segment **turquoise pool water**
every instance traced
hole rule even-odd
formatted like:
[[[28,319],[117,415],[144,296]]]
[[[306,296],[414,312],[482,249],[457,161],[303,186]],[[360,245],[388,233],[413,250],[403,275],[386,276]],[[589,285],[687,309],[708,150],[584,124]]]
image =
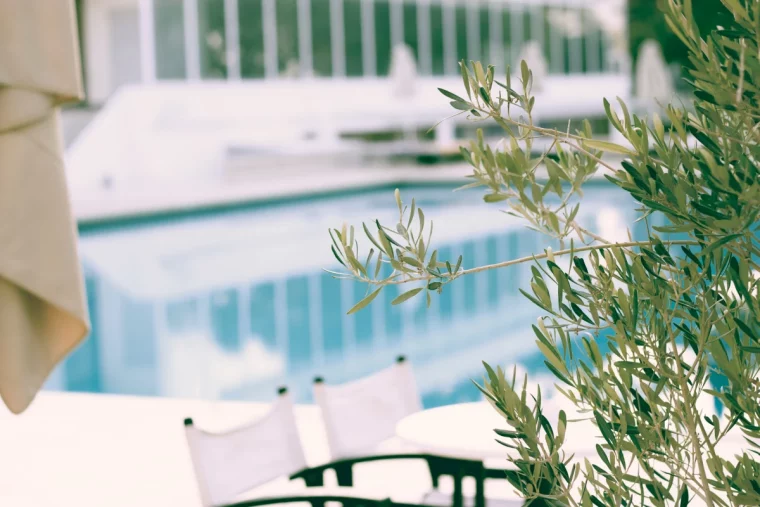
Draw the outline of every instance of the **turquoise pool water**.
[[[60,390],[215,399],[270,401],[279,385],[288,385],[299,401],[311,400],[311,379],[317,374],[334,383],[355,379],[387,366],[401,353],[411,359],[426,407],[479,399],[470,379],[482,379],[482,360],[501,365],[520,363],[532,372],[543,368],[530,328],[540,313],[517,292],[529,282],[529,265],[483,273],[461,280],[435,299],[431,309],[424,308],[423,297],[399,307],[389,305],[398,293],[389,289],[366,310],[351,317],[345,313],[365,292],[366,286],[334,279],[322,268],[336,269],[336,262],[330,252],[327,228],[373,220],[393,222],[396,211],[391,187],[339,195],[266,204],[180,216],[165,216],[82,228],[80,241],[93,328],[92,335],[53,375],[47,388]],[[405,187],[405,201],[414,196],[436,226],[433,245],[440,250],[439,258],[465,257],[465,267],[525,256],[550,246],[547,239],[482,200],[478,191],[452,192],[452,186]],[[584,225],[614,239],[627,239],[626,227],[640,237],[634,203],[613,187],[600,185],[589,188],[579,218]]]

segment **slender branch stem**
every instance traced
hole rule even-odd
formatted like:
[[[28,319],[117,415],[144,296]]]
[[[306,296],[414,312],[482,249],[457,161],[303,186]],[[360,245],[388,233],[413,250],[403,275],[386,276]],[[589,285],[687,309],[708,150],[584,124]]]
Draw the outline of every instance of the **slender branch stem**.
[[[528,124],[506,117],[501,116],[500,113],[493,113],[485,110],[480,111],[491,116],[499,123],[509,123],[517,127],[526,129],[554,139],[559,142],[566,144],[574,149],[583,153],[602,166],[613,172],[618,170],[616,168],[607,163],[578,144],[573,140],[583,141],[587,139],[568,133],[552,129],[548,129]]]
[[[461,276],[474,274],[494,269],[509,267],[527,262],[546,259],[550,257],[551,254],[544,253],[502,262],[464,270],[451,274],[447,273],[443,273],[439,276],[428,275],[426,276],[412,276],[402,280],[397,280],[389,282],[378,281],[360,277],[361,280],[372,283],[376,285],[399,285],[412,282],[444,278],[455,279]],[[652,242],[645,241],[635,242],[613,243],[608,243],[601,245],[593,245],[570,249],[561,250],[550,253],[554,256],[560,256],[614,247],[623,248],[628,248],[640,246],[649,246]],[[670,242],[671,245],[697,245],[697,241],[687,240],[678,240]]]
[[[696,409],[695,400],[692,396],[686,378],[686,373],[680,360],[680,356],[674,333],[668,333],[668,341],[671,348],[671,352],[676,360],[676,379],[681,390],[684,414],[687,430],[690,436],[692,448],[699,472],[699,478],[704,495],[704,500],[707,507],[713,507],[715,505],[710,493],[711,489],[701,450],[697,425],[694,413]],[[670,328],[672,316],[668,314],[666,324]],[[677,299],[681,299],[679,294]]]
[[[581,226],[574,221],[569,224],[569,225],[582,234],[588,236],[597,241],[604,244],[608,245],[611,243],[604,238]]]

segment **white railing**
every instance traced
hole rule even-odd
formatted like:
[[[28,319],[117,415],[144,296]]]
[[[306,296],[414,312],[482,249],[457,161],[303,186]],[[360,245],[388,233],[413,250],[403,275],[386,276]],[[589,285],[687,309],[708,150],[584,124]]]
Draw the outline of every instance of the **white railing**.
[[[612,55],[610,36],[596,15],[594,3],[589,0],[228,0],[213,3],[206,0],[139,0],[140,46],[142,81],[147,82],[167,78],[194,80],[216,78],[235,80],[250,78],[276,78],[287,74],[293,77],[371,77],[387,74],[390,48],[404,43],[413,47],[420,75],[453,75],[458,72],[457,61],[462,59],[514,64],[524,43],[531,40],[540,42],[548,61],[550,74],[617,72],[619,68]],[[162,67],[161,58],[184,61],[184,72],[166,73]],[[324,62],[317,66],[315,55],[329,50],[329,71]],[[325,37],[325,29],[313,30],[322,20],[329,20],[329,37]],[[211,72],[203,66],[209,58],[215,59],[216,70]],[[157,9],[167,9],[176,15],[157,17]],[[241,17],[241,6],[247,10],[246,20]],[[217,20],[211,27],[210,18]]]

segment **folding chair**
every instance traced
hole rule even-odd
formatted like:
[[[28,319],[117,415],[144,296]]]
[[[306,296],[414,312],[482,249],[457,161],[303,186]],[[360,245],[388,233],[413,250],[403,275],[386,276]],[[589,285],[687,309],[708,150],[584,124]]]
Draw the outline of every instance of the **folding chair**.
[[[390,367],[364,378],[341,385],[327,385],[322,378],[315,379],[314,392],[316,402],[321,408],[327,434],[329,448],[334,462],[302,472],[301,476],[322,474],[329,470],[335,471],[339,485],[349,487],[354,485],[354,465],[375,462],[402,460],[422,460],[427,464],[433,489],[423,497],[422,503],[446,504],[458,507],[469,504],[481,507],[496,505],[522,506],[522,500],[498,501],[485,501],[485,479],[507,479],[505,470],[486,469],[482,461],[461,459],[416,452],[395,453],[383,452],[382,446],[393,440],[396,425],[401,419],[418,411],[422,408],[411,364],[402,356]],[[455,490],[451,496],[439,490],[441,476],[452,476]],[[473,498],[466,498],[463,492],[463,480],[468,477],[475,478],[475,493]]]
[[[253,507],[266,505],[292,503],[307,503],[314,507],[324,507],[326,502],[337,502],[346,507],[417,507],[410,504],[394,503],[387,499],[375,499],[354,497],[350,488],[333,488],[327,491],[308,488],[302,490],[303,494],[247,499],[245,493],[280,478],[286,478],[306,469],[306,461],[294,418],[293,405],[286,389],[281,389],[278,398],[268,414],[253,422],[223,433],[210,433],[197,428],[192,419],[185,419],[185,430],[203,507]],[[307,486],[316,486],[310,474],[305,473]]]

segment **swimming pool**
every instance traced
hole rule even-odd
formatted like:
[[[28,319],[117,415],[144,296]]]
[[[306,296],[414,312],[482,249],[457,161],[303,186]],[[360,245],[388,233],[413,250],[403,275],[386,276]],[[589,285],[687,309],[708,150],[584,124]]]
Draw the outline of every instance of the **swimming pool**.
[[[529,283],[530,265],[481,273],[458,281],[425,308],[423,298],[395,308],[389,304],[399,292],[387,289],[368,309],[349,317],[346,311],[365,294],[366,286],[334,279],[322,269],[337,267],[329,248],[327,228],[377,219],[391,224],[397,214],[392,187],[371,190],[175,216],[162,216],[82,228],[80,242],[93,329],[91,336],[51,377],[47,389],[210,399],[271,400],[278,386],[287,384],[298,401],[311,401],[311,380],[318,374],[331,383],[352,380],[382,368],[404,353],[412,362],[426,407],[478,399],[479,395],[470,379],[482,379],[482,361],[504,365],[520,363],[532,372],[544,368],[530,328],[540,313],[517,292]],[[551,246],[546,238],[482,201],[480,191],[452,192],[452,186],[433,185],[403,188],[405,201],[415,197],[429,219],[437,223],[433,246],[440,249],[439,258],[465,257],[465,267],[525,256]],[[637,238],[642,235],[641,224],[634,227],[636,205],[619,190],[601,183],[589,187],[578,221],[612,239],[627,239],[627,226]]]

